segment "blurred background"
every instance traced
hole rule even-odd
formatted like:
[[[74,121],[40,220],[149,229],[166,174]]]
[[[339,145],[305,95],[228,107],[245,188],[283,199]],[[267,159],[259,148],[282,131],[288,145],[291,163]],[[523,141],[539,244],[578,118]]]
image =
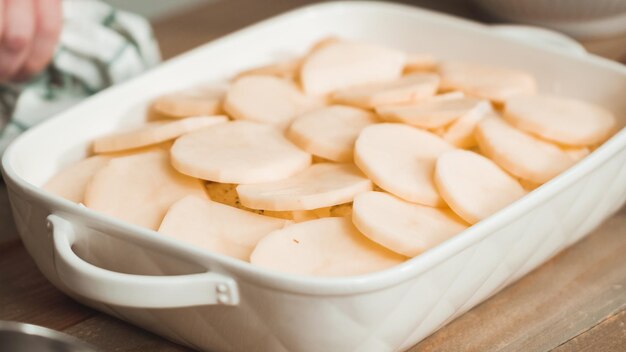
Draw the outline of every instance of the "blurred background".
[[[575,39],[584,45],[587,50],[612,59],[626,62],[626,0],[410,0],[398,2],[407,3],[488,23],[512,23],[533,25],[555,30]],[[184,34],[195,29],[201,33],[212,25],[193,21],[201,20],[197,14],[202,12],[223,11],[227,2],[229,8],[240,10],[241,22],[233,23],[233,30],[244,25],[249,24],[283,11],[317,1],[303,0],[188,0],[166,1],[142,0],[105,0],[118,8],[139,13],[157,24],[157,37],[159,37],[159,28],[164,27]],[[197,45],[208,40],[198,42],[195,34],[191,33],[180,38],[182,42],[172,47],[176,50],[191,44]],[[170,43],[166,43],[164,55],[167,59],[172,53]],[[188,12],[190,21],[187,25],[179,19]],[[167,25],[172,18],[178,18],[177,24]]]

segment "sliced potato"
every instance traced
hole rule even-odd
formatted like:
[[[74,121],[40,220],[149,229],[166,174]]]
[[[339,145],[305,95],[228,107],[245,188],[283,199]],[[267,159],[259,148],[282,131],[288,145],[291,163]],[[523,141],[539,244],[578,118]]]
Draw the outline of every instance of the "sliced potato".
[[[372,189],[372,182],[364,176],[357,167],[352,164],[320,163],[311,166],[305,170],[289,178],[275,182],[244,185],[238,185],[237,190],[241,203],[248,208],[278,211],[311,210],[351,202],[355,195]]]
[[[209,116],[221,113],[221,107],[223,98],[225,94],[225,90],[220,87],[197,87],[191,89],[167,94],[159,97],[153,101],[150,109],[162,118],[177,119],[196,116]]]
[[[485,157],[470,151],[460,150],[454,150],[442,154],[437,160],[434,179],[438,190],[442,197],[448,205],[457,215],[470,224],[478,222],[525,195],[526,193],[518,181],[501,169],[493,162]]]
[[[459,148],[463,148],[467,149],[476,147],[477,143],[474,134],[477,125],[485,118],[494,114],[492,107],[486,100],[477,105],[474,109],[463,115],[449,125],[444,127],[439,135],[447,142]]]
[[[241,72],[235,77],[235,80],[245,76],[254,75],[264,75],[275,76],[280,78],[294,80],[298,77],[298,73],[303,60],[302,58],[294,58],[292,59],[286,60],[257,67],[252,68]]]
[[[408,257],[413,257],[439,244],[466,229],[467,225],[449,210],[435,208],[407,202],[387,193],[381,192],[365,192],[355,197],[352,218],[354,225],[366,236],[371,240],[395,252]]]
[[[222,183],[208,182],[205,186],[210,199],[214,201],[251,212],[282,219],[292,220],[295,222],[299,222],[311,220],[323,217],[336,216],[341,216],[350,215],[352,208],[352,203],[348,203],[316,209],[308,210],[286,211],[278,211],[255,209],[248,208],[241,204],[236,188],[237,184],[226,184]]]
[[[565,152],[570,158],[576,162],[584,158],[590,154],[591,153],[590,149],[586,147],[581,147],[583,148],[562,148]]]
[[[63,169],[50,179],[43,187],[43,189],[76,203],[80,203],[84,201],[84,196],[86,187],[93,175],[105,166],[112,158],[105,156],[93,156],[79,161]]]
[[[506,171],[515,176],[541,185],[571,166],[575,161],[564,151],[557,146],[541,140],[514,128],[499,118],[486,118],[481,121],[477,127],[475,136],[481,151]]]
[[[434,134],[407,125],[391,123],[371,125],[363,130],[357,140],[355,147],[355,163],[374,183],[383,189],[399,197],[408,201],[431,206],[442,206],[444,203],[435,187],[433,177],[436,158],[443,153],[454,148]]]
[[[564,145],[581,147],[596,144],[605,140],[616,126],[615,116],[609,111],[599,106],[589,103],[574,99],[552,96],[518,96],[510,98],[506,102],[503,116],[507,122],[519,129],[544,139]]]
[[[351,87],[336,91],[332,94],[332,98],[336,103],[354,106],[369,109],[382,105],[393,104],[400,104],[409,103],[422,100],[434,96],[437,91],[439,84],[439,79],[438,75],[431,73],[415,73],[401,77],[393,81],[378,83],[373,83]]]
[[[298,148],[290,142],[274,127],[257,123],[245,121],[233,121],[216,125],[187,134],[177,139],[171,150],[172,164],[179,171],[187,175],[214,182],[242,184],[277,181],[291,176],[307,168],[311,163],[311,155]]]
[[[340,217],[331,217],[294,224],[283,229],[272,232],[261,240],[251,255],[250,260],[252,264],[277,271],[303,275],[318,276],[343,276],[364,274],[385,269],[403,262],[406,258],[389,251],[364,237],[352,224],[348,218]]]
[[[438,65],[438,61],[433,56],[429,54],[417,53],[407,54],[407,59],[406,64],[404,68],[404,73],[409,74],[417,72],[429,72],[436,71]]]
[[[148,123],[140,128],[125,132],[111,134],[95,139],[93,143],[93,149],[95,153],[105,153],[116,152],[158,144],[167,141],[172,140],[182,135],[214,124],[228,121],[227,116],[218,115],[214,116],[209,116],[191,117],[169,122],[154,122]]]
[[[181,174],[171,168],[167,151],[158,150],[129,156],[112,159],[92,177],[86,188],[84,202],[87,207],[125,221],[152,229],[157,229],[169,207],[177,201],[189,195],[195,195],[201,197],[206,197],[202,183],[198,180]]]
[[[326,44],[315,50],[305,59],[300,72],[300,79],[305,93],[313,95],[322,95],[330,93],[336,90],[362,84],[390,81],[400,77],[406,61],[406,55],[402,52],[378,46],[344,41],[339,41]]]
[[[275,230],[280,229],[290,223],[286,220],[255,214],[203,198],[188,196],[173,204],[167,212],[158,230],[161,233],[204,249],[223,254],[243,260],[249,260],[250,254],[258,242],[269,233]]]
[[[377,108],[376,111],[382,118],[389,121],[405,123],[417,127],[427,129],[435,129],[443,127],[466,115],[477,113],[485,110],[484,105],[484,101],[473,98],[462,97],[457,99],[450,98],[425,100],[406,105],[390,106],[382,106]]]
[[[295,119],[287,131],[287,137],[295,144],[306,151],[317,156],[330,160],[340,162],[348,162],[352,160],[355,141],[362,129],[378,121],[375,115],[367,111],[351,107],[339,105],[331,105],[302,115]]]
[[[498,104],[502,104],[508,98],[518,95],[533,94],[536,90],[536,85],[534,77],[527,73],[522,71],[493,66],[490,66],[467,62],[446,61],[439,64],[439,71],[442,80],[441,85],[442,89],[450,89],[459,90],[476,97],[484,99],[488,99]]]
[[[282,129],[286,128],[295,117],[322,104],[319,100],[307,97],[300,92],[293,82],[272,76],[266,75],[249,75],[237,79],[229,89],[224,102],[224,108],[229,115],[235,119],[251,121],[270,124]]]
[[[331,44],[338,43],[342,41],[339,37],[333,36],[328,36],[320,39],[315,42],[310,48],[308,52],[308,56],[309,55],[320,49],[321,49]]]

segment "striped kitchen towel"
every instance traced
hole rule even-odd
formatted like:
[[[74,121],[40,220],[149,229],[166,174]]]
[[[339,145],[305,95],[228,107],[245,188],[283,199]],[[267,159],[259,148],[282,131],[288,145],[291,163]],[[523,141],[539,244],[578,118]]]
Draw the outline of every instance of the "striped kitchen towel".
[[[12,140],[25,130],[60,111],[103,89],[132,77],[156,65],[160,60],[160,53],[149,23],[144,19],[134,14],[118,10],[103,2],[95,0],[63,0],[63,28],[55,54],[47,69],[29,82],[22,84],[0,85],[0,156]]]

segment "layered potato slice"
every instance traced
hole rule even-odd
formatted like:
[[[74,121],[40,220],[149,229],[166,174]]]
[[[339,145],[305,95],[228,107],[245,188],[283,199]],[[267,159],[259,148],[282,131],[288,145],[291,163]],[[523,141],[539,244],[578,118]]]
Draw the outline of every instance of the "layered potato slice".
[[[221,115],[209,116],[190,117],[173,121],[152,122],[133,130],[124,132],[111,134],[95,139],[93,143],[93,149],[95,153],[109,153],[150,146],[172,140],[187,133],[210,126],[217,123],[228,121],[228,117]]]
[[[440,209],[413,203],[407,202],[385,192],[366,192],[355,197],[352,218],[354,225],[366,236],[371,240],[395,252],[408,257],[413,257],[461,232],[469,226],[448,209]]]
[[[402,74],[406,61],[406,56],[403,52],[374,45],[345,41],[336,41],[326,44],[313,51],[305,60],[300,70],[300,80],[305,93],[312,95],[325,95],[337,90],[363,84],[389,81],[399,78]]]
[[[159,150],[113,159],[93,175],[86,188],[84,202],[87,207],[128,222],[151,229],[157,229],[170,206],[177,201],[189,195],[193,195],[206,198],[206,194],[200,180],[179,173],[171,166],[167,152]]]
[[[364,129],[357,140],[355,147],[355,163],[376,185],[388,192],[408,201],[430,206],[443,206],[444,204],[435,186],[433,178],[435,163],[438,156],[454,148],[435,134],[406,125],[394,123],[383,123],[370,126]]]
[[[171,149],[172,161],[173,166],[180,172],[190,176],[214,182],[242,184],[277,181],[293,175],[307,168],[311,163],[311,155],[298,148],[286,139],[279,130],[270,125],[246,121],[232,121],[207,128],[187,134],[177,139]]]
[[[238,185],[237,190],[241,203],[248,208],[278,211],[311,210],[352,202],[354,196],[360,193],[372,190],[372,182],[362,174],[354,164],[319,163],[311,166],[302,172],[284,180],[267,183],[263,183],[244,185]]]
[[[294,274],[313,276],[344,276],[364,274],[385,269],[403,262],[406,258],[390,251],[367,239],[355,228],[349,218],[341,217],[330,217],[305,222],[289,226],[281,230],[274,231],[261,240],[251,255],[250,260],[252,264],[272,270]]]
[[[173,204],[167,212],[158,230],[162,234],[174,237],[190,244],[212,251],[247,261],[252,251],[258,242],[270,232],[284,227],[289,224],[287,220],[256,214],[219,203],[208,199],[195,196],[188,196]]]
[[[331,161],[342,162],[352,162],[355,141],[363,128],[378,122],[378,118],[372,113],[368,111],[352,107],[340,105],[331,105],[299,116],[288,129],[286,135],[297,146],[312,154]]]

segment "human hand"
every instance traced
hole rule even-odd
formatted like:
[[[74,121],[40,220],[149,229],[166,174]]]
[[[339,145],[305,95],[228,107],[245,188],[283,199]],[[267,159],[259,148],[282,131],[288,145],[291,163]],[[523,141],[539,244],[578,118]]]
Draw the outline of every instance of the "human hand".
[[[62,25],[62,17],[61,0],[0,0],[0,83],[24,81],[43,70],[52,58],[59,36]]]

